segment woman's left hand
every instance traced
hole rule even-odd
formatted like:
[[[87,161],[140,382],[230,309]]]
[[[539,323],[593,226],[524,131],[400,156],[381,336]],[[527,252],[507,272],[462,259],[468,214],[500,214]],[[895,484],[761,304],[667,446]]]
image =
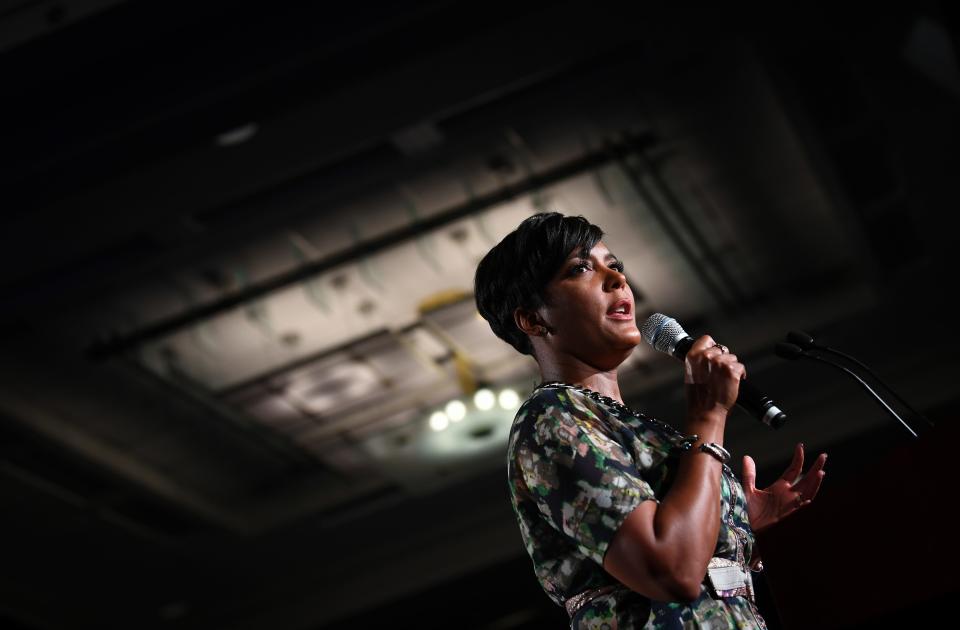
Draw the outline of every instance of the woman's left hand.
[[[824,452],[820,455],[804,476],[800,476],[804,460],[804,449],[802,443],[795,448],[793,459],[783,475],[765,489],[759,490],[755,487],[756,475],[755,461],[749,456],[744,456],[742,476],[748,515],[753,531],[758,532],[776,523],[798,509],[810,504],[815,497],[825,475],[823,468],[827,457]]]

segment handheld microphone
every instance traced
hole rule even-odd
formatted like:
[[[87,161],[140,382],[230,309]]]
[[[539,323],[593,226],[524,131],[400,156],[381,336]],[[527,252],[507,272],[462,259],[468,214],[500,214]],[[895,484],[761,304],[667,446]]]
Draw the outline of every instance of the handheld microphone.
[[[863,379],[850,369],[838,363],[810,353],[794,343],[780,342],[775,345],[775,355],[788,360],[796,360],[802,358],[812,359],[832,366],[840,370],[858,382],[880,405],[910,433],[913,438],[919,437],[916,433]]]
[[[641,328],[642,336],[653,348],[682,360],[696,340],[686,333],[675,319],[659,313],[655,313],[646,319]],[[772,400],[747,381],[741,381],[736,403],[765,425],[778,429],[786,422],[787,416]]]

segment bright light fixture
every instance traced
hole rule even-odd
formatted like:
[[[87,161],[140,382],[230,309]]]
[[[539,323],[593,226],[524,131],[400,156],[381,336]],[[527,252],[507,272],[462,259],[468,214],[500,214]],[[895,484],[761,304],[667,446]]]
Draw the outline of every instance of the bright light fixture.
[[[499,395],[499,404],[502,409],[509,410],[518,408],[520,403],[518,394],[513,389],[503,389]]]
[[[459,400],[452,400],[446,404],[445,410],[446,414],[452,422],[458,422],[464,418],[467,412],[467,409],[463,402]]]
[[[431,428],[435,431],[441,431],[447,428],[449,424],[448,416],[443,411],[436,411],[430,416],[429,423]]]
[[[477,409],[484,411],[492,409],[496,403],[496,395],[489,389],[483,388],[476,391],[474,395],[473,402]]]

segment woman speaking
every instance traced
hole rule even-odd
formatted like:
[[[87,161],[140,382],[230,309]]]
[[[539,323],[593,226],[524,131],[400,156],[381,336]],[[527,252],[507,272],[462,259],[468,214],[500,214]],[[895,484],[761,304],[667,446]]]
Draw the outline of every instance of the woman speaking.
[[[622,262],[601,242],[602,231],[582,217],[543,212],[527,219],[484,257],[475,273],[477,309],[498,336],[537,361],[542,380],[518,411],[508,441],[508,474],[512,504],[538,580],[550,598],[568,611],[572,628],[765,628],[754,601],[751,571],[761,568],[752,535],[813,500],[824,476],[824,453],[802,478],[803,446],[798,444],[789,468],[772,486],[762,490],[755,489],[755,463],[744,456],[742,486],[726,463],[730,456],[723,446],[726,420],[746,372],[736,355],[707,335],[696,340],[683,361],[687,406],[681,431],[623,405],[617,378],[618,368],[642,339]]]

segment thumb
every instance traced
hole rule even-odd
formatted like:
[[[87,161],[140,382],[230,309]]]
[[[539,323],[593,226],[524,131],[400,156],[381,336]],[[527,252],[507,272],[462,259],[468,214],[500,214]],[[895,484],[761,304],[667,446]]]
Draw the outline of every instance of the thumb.
[[[742,474],[744,490],[749,493],[755,491],[756,471],[755,461],[749,455],[745,455],[743,458]]]

